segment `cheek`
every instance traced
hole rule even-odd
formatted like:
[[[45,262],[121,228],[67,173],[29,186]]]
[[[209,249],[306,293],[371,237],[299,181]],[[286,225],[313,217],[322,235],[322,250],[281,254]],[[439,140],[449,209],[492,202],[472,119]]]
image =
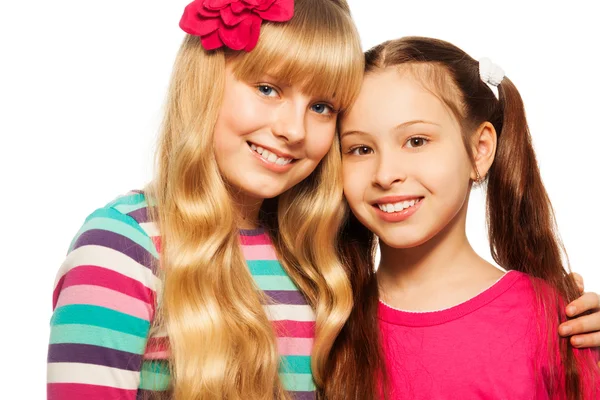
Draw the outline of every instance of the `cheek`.
[[[427,173],[427,177],[424,181],[429,191],[433,194],[436,201],[440,208],[440,212],[453,214],[463,206],[469,191],[469,176],[470,170],[468,157],[460,157],[453,153],[449,153],[437,156],[437,162],[431,162],[424,166]]]
[[[470,162],[466,153],[463,155],[464,147],[451,148],[445,145],[444,148],[440,148],[433,152],[427,154],[427,156],[420,160],[418,169],[424,178],[425,182],[431,186],[431,190],[445,193],[454,192],[468,183],[470,171]]]
[[[321,160],[327,153],[330,150],[333,143],[335,132],[335,123],[330,124],[314,125],[307,127],[308,132],[305,145],[308,158],[315,160]]]
[[[228,136],[230,139],[232,135],[241,136],[252,132],[259,129],[266,124],[270,117],[269,112],[264,103],[252,93],[246,90],[238,91],[226,93],[219,114],[215,129],[216,140],[220,136]]]

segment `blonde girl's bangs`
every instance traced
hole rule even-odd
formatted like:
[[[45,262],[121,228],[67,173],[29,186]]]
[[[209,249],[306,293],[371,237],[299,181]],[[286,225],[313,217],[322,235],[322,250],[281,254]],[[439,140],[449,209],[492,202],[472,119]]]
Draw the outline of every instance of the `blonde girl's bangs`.
[[[234,72],[237,78],[249,82],[258,82],[267,76],[287,84],[299,85],[304,93],[313,97],[334,102],[341,110],[345,110],[352,104],[360,89],[364,71],[364,56],[361,49],[359,35],[348,13],[333,1],[318,0],[313,1],[298,2],[293,19],[286,24],[264,23],[261,29],[260,38],[256,48],[248,53],[228,54],[228,59],[234,61]]]

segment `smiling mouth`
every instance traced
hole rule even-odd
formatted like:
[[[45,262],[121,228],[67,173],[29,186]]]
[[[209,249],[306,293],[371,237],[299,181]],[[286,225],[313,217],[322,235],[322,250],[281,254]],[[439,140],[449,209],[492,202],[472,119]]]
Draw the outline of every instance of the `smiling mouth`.
[[[393,203],[377,203],[372,206],[377,207],[382,211],[386,213],[393,213],[400,212],[415,206],[421,202],[424,198],[415,199]]]
[[[250,148],[262,158],[265,162],[281,166],[284,166],[296,161],[296,159],[290,158],[282,157],[260,146],[250,142],[247,142]]]

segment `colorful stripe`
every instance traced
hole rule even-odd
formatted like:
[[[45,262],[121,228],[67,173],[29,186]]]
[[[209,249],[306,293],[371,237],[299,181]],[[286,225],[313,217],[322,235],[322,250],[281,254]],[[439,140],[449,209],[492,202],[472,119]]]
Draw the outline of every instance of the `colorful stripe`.
[[[51,344],[49,347],[48,358],[48,362],[53,363],[82,363],[99,365],[126,370],[138,371],[142,362],[142,355],[103,347],[84,344],[67,343],[61,344]]]
[[[121,312],[141,319],[150,320],[148,316],[152,314],[153,308],[147,303],[140,299],[133,296],[129,296],[118,291],[98,285],[80,284],[82,285],[65,286],[61,292],[60,301],[57,302],[56,309],[70,304],[92,305],[109,309],[119,310]]]
[[[298,291],[284,290],[266,290],[262,292],[268,297],[270,303],[286,304],[295,305],[302,305],[307,303],[306,299],[302,293]]]
[[[72,269],[83,266],[90,266],[101,267],[112,271],[131,279],[139,282],[153,291],[161,284],[159,279],[154,274],[149,265],[140,264],[117,249],[94,245],[82,247],[74,250],[68,255],[59,272],[58,277],[60,279],[68,274]],[[60,289],[57,281],[55,288]]]
[[[48,353],[48,399],[57,400],[85,399],[92,400],[115,398],[130,400],[141,399],[154,392],[168,390],[170,385],[169,354],[169,341],[163,332],[151,328],[154,316],[156,299],[162,285],[157,273],[160,250],[160,238],[156,224],[152,222],[148,204],[142,192],[131,192],[90,215],[71,243],[69,252],[57,275],[53,297],[54,312],[51,322],[50,343]],[[316,399],[315,388],[311,372],[311,353],[314,341],[315,327],[314,312],[278,260],[276,252],[267,234],[261,229],[252,231],[242,231],[240,237],[241,248],[257,287],[262,290],[266,298],[265,312],[272,322],[281,359],[280,376],[283,386],[297,400]]]
[[[271,321],[294,320],[302,322],[315,321],[315,314],[312,308],[308,305],[297,305],[277,304],[275,305],[268,305],[264,306],[265,312]]]

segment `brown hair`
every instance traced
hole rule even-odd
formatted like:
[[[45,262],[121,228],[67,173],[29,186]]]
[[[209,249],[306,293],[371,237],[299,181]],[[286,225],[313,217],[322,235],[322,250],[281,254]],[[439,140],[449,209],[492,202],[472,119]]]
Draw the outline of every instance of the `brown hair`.
[[[460,122],[467,151],[474,162],[469,141],[472,131],[488,120],[495,128],[498,138],[495,160],[487,175],[487,217],[490,246],[493,259],[506,269],[520,271],[530,275],[540,301],[549,288],[564,300],[547,302],[539,325],[548,326],[550,344],[558,340],[557,325],[566,318],[563,312],[564,305],[578,296],[576,285],[569,275],[565,251],[557,234],[552,207],[542,181],[534,152],[521,96],[513,84],[506,76],[498,87],[499,99],[480,78],[478,62],[454,45],[440,40],[415,37],[408,37],[383,43],[366,52],[366,73],[375,72],[392,66],[407,69],[424,84],[430,86]],[[377,318],[378,304],[378,289],[373,260],[375,237],[355,218],[350,215],[339,239],[353,287],[355,308],[336,341],[329,358],[327,383],[323,392],[328,399],[386,398],[385,370]],[[589,393],[593,365],[584,365],[584,359],[578,356],[566,339],[560,339],[560,358],[565,372],[564,376],[551,382],[551,393],[571,399],[582,399],[587,389]]]

